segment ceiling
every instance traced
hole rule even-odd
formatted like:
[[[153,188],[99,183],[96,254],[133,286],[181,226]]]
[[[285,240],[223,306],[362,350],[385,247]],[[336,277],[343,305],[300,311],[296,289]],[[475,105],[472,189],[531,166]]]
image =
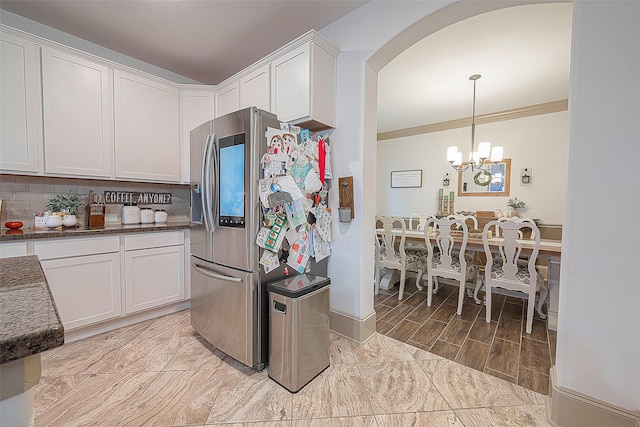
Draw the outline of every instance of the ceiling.
[[[359,0],[311,0],[297,1],[257,0],[207,0],[203,1],[149,0],[108,1],[98,0],[1,0],[0,8],[115,51],[206,84],[219,83],[312,29],[319,30],[367,2]]]
[[[378,133],[387,132],[472,116],[473,84],[468,77],[474,74],[483,75],[476,83],[476,115],[480,115],[564,99],[569,97],[569,83],[572,7],[571,3],[550,3],[511,7],[476,16],[447,27],[423,39],[402,53],[380,71],[378,78]]]
[[[378,132],[386,132],[471,116],[473,85],[468,77],[473,74],[483,75],[477,82],[476,114],[479,115],[568,98],[572,3],[545,3],[507,8],[473,17],[442,29],[410,47],[380,71],[378,97]],[[218,84],[311,29],[319,30],[367,2],[366,1],[336,0],[287,1],[283,0],[205,0],[201,1],[165,0],[110,1],[96,0],[1,0],[0,8],[107,48],[206,84]]]

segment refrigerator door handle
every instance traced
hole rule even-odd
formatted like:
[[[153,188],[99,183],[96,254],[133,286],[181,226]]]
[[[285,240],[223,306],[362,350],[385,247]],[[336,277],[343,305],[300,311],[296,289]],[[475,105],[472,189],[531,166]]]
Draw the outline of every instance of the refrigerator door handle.
[[[219,148],[218,139],[214,133],[212,140],[212,164],[208,171],[211,175],[212,191],[211,190],[212,200],[212,219],[214,226],[214,230],[218,227],[219,221],[219,201],[220,201],[218,184],[216,180],[219,175]]]
[[[203,220],[207,231],[213,232],[217,227],[217,222],[215,219],[213,212],[213,199],[214,195],[213,192],[215,188],[211,163],[214,159],[211,151],[215,148],[214,142],[216,134],[208,135],[205,145],[202,166],[201,176],[202,181],[201,185],[203,200]]]
[[[227,276],[215,273],[199,265],[192,261],[191,263],[194,269],[203,274],[209,277],[225,281],[238,283],[242,284],[242,279],[237,277]]]

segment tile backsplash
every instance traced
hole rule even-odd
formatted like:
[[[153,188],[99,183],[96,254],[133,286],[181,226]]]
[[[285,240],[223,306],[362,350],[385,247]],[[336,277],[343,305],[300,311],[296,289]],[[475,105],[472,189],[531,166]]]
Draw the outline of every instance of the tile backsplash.
[[[164,209],[168,212],[169,221],[184,221],[189,220],[190,204],[190,192],[189,185],[181,184],[166,184],[70,178],[62,178],[0,174],[0,196],[2,200],[1,225],[8,221],[22,221],[26,227],[32,227],[34,222],[34,213],[46,210],[45,206],[50,198],[58,194],[77,194],[82,202],[86,207],[89,191],[93,190],[96,194],[101,194],[106,190],[129,192],[157,192],[172,193],[172,205],[147,205],[152,208]],[[106,215],[116,215],[117,223],[121,222],[121,204],[107,204],[106,209]],[[78,223],[85,223],[84,210],[78,214]]]

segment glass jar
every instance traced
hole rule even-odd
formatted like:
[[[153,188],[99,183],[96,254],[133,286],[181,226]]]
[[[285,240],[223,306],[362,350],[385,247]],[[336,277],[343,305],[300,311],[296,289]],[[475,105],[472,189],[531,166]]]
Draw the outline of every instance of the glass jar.
[[[155,212],[155,223],[166,223],[168,218],[168,216],[167,212],[163,209],[157,209]]]
[[[139,224],[141,219],[141,212],[136,203],[132,202],[128,202],[123,205],[121,219],[122,224]]]
[[[154,214],[154,210],[148,207],[144,207],[146,208],[141,208],[140,213],[140,222],[143,224],[147,224],[154,223],[155,219]]]

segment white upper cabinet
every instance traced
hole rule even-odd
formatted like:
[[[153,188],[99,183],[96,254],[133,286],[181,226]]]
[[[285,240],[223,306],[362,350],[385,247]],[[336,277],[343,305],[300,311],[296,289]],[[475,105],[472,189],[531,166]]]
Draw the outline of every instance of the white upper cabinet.
[[[111,106],[109,72],[106,66],[66,53],[45,47],[42,50],[42,87],[44,126],[45,173],[107,178],[111,175],[111,151],[112,143],[110,117]]]
[[[271,111],[275,113],[279,120],[296,124],[315,130],[335,127],[336,75],[336,64],[337,52],[320,44],[314,39],[274,59],[271,64],[272,104]]]
[[[41,130],[39,117],[40,105],[40,100],[37,89],[38,76],[36,62],[36,55],[37,51],[35,45],[30,41],[3,32],[1,33],[0,64],[0,170],[10,172],[21,172],[36,173],[40,172],[40,159]]]
[[[151,181],[180,182],[180,152],[178,119],[179,115],[178,89],[176,85],[166,84],[158,80],[114,69],[114,97],[115,145],[115,179],[131,179]]]
[[[216,117],[219,117],[232,112],[236,111],[240,109],[240,100],[239,81],[235,81],[230,84],[219,90],[218,95],[218,111]]]
[[[255,106],[259,109],[267,111],[271,111],[271,98],[270,93],[271,89],[270,72],[270,65],[266,65],[254,71],[240,79],[240,109]]]
[[[181,119],[180,123],[181,163],[181,183],[189,183],[190,179],[190,131],[194,128],[205,122],[214,118],[214,92],[212,87],[211,89],[195,90],[180,90],[180,101]]]

